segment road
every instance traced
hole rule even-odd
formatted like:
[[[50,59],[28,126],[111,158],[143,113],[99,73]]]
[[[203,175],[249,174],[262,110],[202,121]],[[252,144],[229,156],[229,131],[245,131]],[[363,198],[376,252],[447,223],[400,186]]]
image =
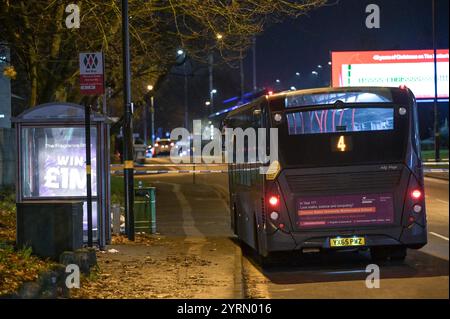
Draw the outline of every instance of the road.
[[[227,177],[225,173],[206,173],[196,174],[195,180],[191,173],[175,173],[174,170],[187,168],[183,167],[171,167],[172,173],[138,176],[157,187],[157,229],[169,249],[163,249],[164,255],[178,254],[191,258],[198,257],[208,261],[209,267],[189,267],[177,270],[175,275],[168,276],[166,281],[182,282],[185,290],[174,293],[175,283],[165,290],[158,281],[159,286],[165,293],[146,295],[151,297],[228,298],[449,298],[448,262],[449,258],[448,223],[448,181],[426,178],[426,199],[428,219],[429,244],[419,250],[409,250],[405,263],[387,263],[379,265],[381,278],[379,289],[368,289],[365,284],[367,265],[371,263],[368,254],[342,253],[326,256],[314,256],[302,262],[289,262],[284,266],[278,266],[262,270],[254,259],[251,252],[244,249],[245,255],[230,233],[227,188]],[[122,251],[122,258],[130,258],[136,261],[155,252],[150,245],[131,249],[120,246],[118,250]],[[147,288],[155,283],[149,271],[144,266],[141,270],[141,277]],[[222,167],[197,166],[197,170],[220,170]],[[155,163],[164,164],[165,159],[157,159]],[[142,276],[147,270],[149,276]],[[130,297],[124,293],[123,298]]]

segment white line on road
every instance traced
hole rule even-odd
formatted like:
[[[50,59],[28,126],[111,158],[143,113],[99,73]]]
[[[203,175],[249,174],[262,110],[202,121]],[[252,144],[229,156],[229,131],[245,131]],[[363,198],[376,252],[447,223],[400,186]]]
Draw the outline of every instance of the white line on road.
[[[436,199],[436,201],[443,203],[448,205],[450,203],[447,201],[439,199]]]
[[[356,270],[340,271],[335,271],[325,272],[325,274],[332,275],[346,274],[357,273],[362,273],[367,272],[363,269],[361,270]]]
[[[175,195],[181,207],[182,213],[183,230],[186,236],[197,237],[206,237],[196,228],[194,219],[192,215],[192,209],[187,199],[181,190],[181,184],[167,183],[172,185]]]
[[[440,238],[444,240],[449,241],[449,238],[446,237],[437,233],[433,232],[429,232],[430,234]]]
[[[448,179],[447,181],[439,179],[427,177],[424,178],[424,179],[429,182],[441,184],[449,184],[449,183]]]

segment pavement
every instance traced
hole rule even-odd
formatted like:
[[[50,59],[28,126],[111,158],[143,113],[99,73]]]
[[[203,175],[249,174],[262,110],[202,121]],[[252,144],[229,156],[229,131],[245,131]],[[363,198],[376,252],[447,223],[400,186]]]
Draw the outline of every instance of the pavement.
[[[228,176],[224,173],[202,173],[193,175],[189,173],[166,173],[138,177],[157,187],[157,224],[158,234],[140,239],[136,243],[118,242],[108,247],[113,252],[98,253],[100,272],[96,281],[86,282],[74,297],[101,298],[350,298],[449,298],[449,286],[448,181],[431,178],[425,178],[425,190],[428,220],[429,243],[421,250],[409,250],[405,263],[388,262],[380,265],[380,289],[368,289],[365,283],[367,275],[366,266],[371,263],[368,255],[363,253],[341,253],[322,256],[312,256],[304,260],[289,259],[281,266],[262,269],[256,261],[253,252],[240,246],[230,232],[227,187]],[[158,159],[158,164],[164,164],[165,159]],[[212,166],[205,165],[206,170]]]

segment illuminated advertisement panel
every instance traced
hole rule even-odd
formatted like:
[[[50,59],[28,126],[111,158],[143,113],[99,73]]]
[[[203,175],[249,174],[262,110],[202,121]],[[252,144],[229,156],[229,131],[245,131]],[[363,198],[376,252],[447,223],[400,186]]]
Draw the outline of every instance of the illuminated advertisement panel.
[[[433,50],[398,50],[396,51],[364,51],[342,52],[332,52],[332,87],[364,86],[376,86],[397,87],[404,85],[411,89],[417,99],[429,99],[434,98],[434,57]],[[449,50],[437,50],[438,98],[447,99],[449,96]]]
[[[24,198],[34,199],[43,198],[74,198],[85,197],[87,193],[86,173],[85,134],[85,129],[81,127],[27,127],[22,129],[23,139],[21,155],[22,159],[23,193]],[[96,129],[91,127],[91,158],[92,174],[93,216],[93,229],[97,230],[97,197],[96,148],[96,142],[97,134]],[[87,231],[87,207],[85,202],[83,207],[84,213],[84,230]],[[94,240],[98,235],[94,233]]]
[[[86,186],[85,141],[84,128],[24,128],[24,133],[27,143],[23,143],[23,157],[24,161],[23,166],[29,173],[23,175],[26,179],[24,193],[24,197],[63,197],[86,196],[87,191]],[[96,130],[93,128],[91,135],[92,179],[92,195],[96,196]]]

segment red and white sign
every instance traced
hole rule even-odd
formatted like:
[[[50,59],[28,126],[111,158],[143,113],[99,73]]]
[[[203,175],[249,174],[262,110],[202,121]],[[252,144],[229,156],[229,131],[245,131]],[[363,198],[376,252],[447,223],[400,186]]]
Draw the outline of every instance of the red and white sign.
[[[80,53],[79,57],[80,71],[80,88],[81,94],[88,95],[99,95],[104,94],[104,73],[103,54],[100,52],[93,53]]]
[[[376,86],[397,87],[404,85],[411,89],[418,99],[427,99],[434,98],[434,54],[433,50],[398,50],[394,51],[364,51],[342,52],[332,52],[332,85],[335,87],[358,86]],[[438,50],[437,54],[438,98],[449,98],[449,49],[445,50]]]

